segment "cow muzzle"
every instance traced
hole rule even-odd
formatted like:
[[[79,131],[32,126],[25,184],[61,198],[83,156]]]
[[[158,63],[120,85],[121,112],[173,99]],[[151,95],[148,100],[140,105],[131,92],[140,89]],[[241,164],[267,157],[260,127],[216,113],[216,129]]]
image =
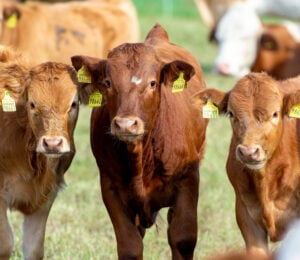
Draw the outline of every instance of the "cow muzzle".
[[[236,146],[236,156],[239,161],[243,164],[250,169],[254,170],[258,170],[263,168],[265,166],[266,162],[266,156],[264,151],[261,146],[257,145],[254,145],[250,147],[240,144]]]
[[[127,142],[134,142],[142,139],[145,131],[144,130],[144,123],[139,117],[133,116],[129,116],[127,117],[115,116],[111,123],[111,134],[117,137],[119,140]]]
[[[60,157],[62,154],[70,152],[70,147],[65,137],[61,136],[53,136],[55,137],[49,136],[42,136],[39,141],[37,147],[36,151],[44,154],[48,157],[54,158],[56,157]]]

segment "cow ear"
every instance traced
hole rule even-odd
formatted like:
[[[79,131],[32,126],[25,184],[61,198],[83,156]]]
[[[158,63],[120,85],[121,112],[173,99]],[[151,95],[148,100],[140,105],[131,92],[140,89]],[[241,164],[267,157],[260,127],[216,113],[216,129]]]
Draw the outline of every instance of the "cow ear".
[[[9,22],[11,24],[7,24],[8,26],[12,28],[16,26],[13,25],[16,25],[17,21],[19,20],[21,16],[21,12],[17,6],[15,5],[7,5],[9,6],[4,6],[3,9],[2,13],[4,22],[7,23]]]
[[[287,94],[284,96],[283,103],[283,114],[288,116],[293,117],[300,118],[300,90],[293,93]]]
[[[83,56],[77,55],[78,56],[73,56],[71,57],[71,61],[73,66],[76,70],[77,72],[80,71],[84,66],[85,70],[85,75],[84,76],[86,77],[87,81],[83,80],[82,82],[78,76],[79,88],[79,97],[81,102],[87,105],[90,95],[93,93],[97,90],[101,91],[101,89],[98,83],[98,82],[103,80],[105,76],[106,60],[102,60],[97,58],[87,56]]]
[[[201,108],[205,105],[206,105],[209,100],[218,108],[220,114],[225,114],[227,111],[228,97],[229,99],[230,92],[224,92],[216,89],[210,88],[201,91],[197,93],[193,96],[193,105],[197,107],[197,108]]]
[[[164,83],[165,87],[166,86],[173,83],[179,76],[181,71],[183,74],[184,79],[187,83],[195,73],[193,66],[183,61],[177,60],[170,63],[164,65],[161,71],[160,83]]]

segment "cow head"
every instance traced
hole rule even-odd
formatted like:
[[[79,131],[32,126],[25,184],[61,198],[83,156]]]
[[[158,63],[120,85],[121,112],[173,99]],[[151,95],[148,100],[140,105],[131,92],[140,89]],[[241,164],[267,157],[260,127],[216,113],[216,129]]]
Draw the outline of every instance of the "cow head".
[[[233,134],[231,148],[235,150],[235,155],[237,160],[250,169],[255,170],[260,170],[265,166],[267,161],[271,158],[277,148],[282,136],[283,128],[283,117],[287,115],[291,107],[295,104],[300,103],[300,92],[296,94],[284,94],[280,89],[280,82],[276,81],[264,73],[251,73],[238,81],[233,89],[228,92],[224,92],[214,89],[207,89],[201,92],[197,96],[197,101],[204,105],[209,99],[218,107],[221,114],[225,114],[230,118]]]
[[[119,139],[128,143],[134,143],[137,141],[142,140],[144,136],[150,133],[157,116],[160,102],[161,88],[163,87],[171,89],[172,84],[178,77],[182,71],[187,82],[194,73],[193,67],[185,62],[176,60],[167,64],[162,63],[151,45],[144,43],[137,43],[135,44],[124,44],[117,47],[109,53],[107,60],[97,60],[93,58],[81,56],[76,56],[72,57],[73,66],[78,70],[84,65],[88,68],[92,76],[92,88],[99,89],[102,94],[110,115],[111,125],[111,134]]]
[[[300,49],[299,45],[300,39],[300,31],[299,26],[291,22],[287,22],[283,24],[271,24],[263,26],[263,32],[258,45],[258,50],[257,54],[256,59],[251,69],[254,72],[259,72],[264,71],[278,79],[285,78],[280,75],[286,74],[286,69],[291,71],[294,69],[289,68],[289,62],[293,67],[297,62],[299,55]],[[292,63],[293,59],[296,62]]]
[[[257,49],[257,43],[261,34],[262,26],[259,18],[253,9],[245,3],[241,3],[237,2],[231,6],[220,20],[215,31],[214,38],[218,43],[219,49],[218,54],[215,60],[215,71],[224,75],[231,75],[239,78],[245,75],[249,72],[252,65],[255,60]]]
[[[39,65],[31,69],[28,74],[25,87],[26,103],[28,114],[29,123],[32,130],[37,141],[36,151],[44,154],[50,157],[56,157],[69,152],[73,152],[72,141],[73,132],[76,124],[79,108],[79,99],[77,89],[77,76],[75,70],[71,67],[62,63],[47,62]]]
[[[9,112],[1,111],[0,116],[5,120],[17,120],[17,123],[23,128],[28,129],[32,136],[30,148],[49,157],[57,157],[65,153],[74,152],[73,133],[77,118],[79,101],[77,91],[78,85],[76,71],[70,66],[59,63],[52,63],[52,62],[41,64],[31,69],[30,70],[22,57],[11,50],[4,49],[0,51],[0,94],[2,100],[7,91],[16,104],[16,112]],[[2,101],[2,109],[4,105]]]

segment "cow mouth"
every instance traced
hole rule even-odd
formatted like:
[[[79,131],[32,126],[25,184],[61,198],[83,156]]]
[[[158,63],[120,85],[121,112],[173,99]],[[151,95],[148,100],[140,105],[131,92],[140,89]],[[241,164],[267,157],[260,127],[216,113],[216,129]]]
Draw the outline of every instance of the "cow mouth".
[[[263,160],[261,161],[246,162],[242,162],[246,167],[252,170],[256,170],[256,171],[261,169],[265,167],[266,161],[267,160]]]
[[[137,141],[142,140],[143,136],[143,134],[131,134],[125,133],[127,134],[123,133],[125,134],[118,133],[116,136],[120,141],[129,142],[129,143],[133,143]]]
[[[58,158],[62,156],[64,154],[62,153],[54,153],[46,152],[48,153],[43,153],[46,157],[51,158]]]

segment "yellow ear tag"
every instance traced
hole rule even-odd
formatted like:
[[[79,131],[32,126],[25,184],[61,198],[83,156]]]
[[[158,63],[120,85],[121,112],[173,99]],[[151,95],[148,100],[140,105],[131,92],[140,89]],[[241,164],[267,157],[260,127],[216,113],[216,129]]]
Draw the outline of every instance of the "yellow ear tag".
[[[182,92],[183,90],[186,86],[186,82],[184,78],[184,74],[183,72],[179,72],[179,75],[177,79],[173,82],[172,93]]]
[[[2,108],[4,112],[12,112],[16,111],[16,105],[14,99],[10,97],[9,93],[10,92],[6,90],[5,93],[5,95],[3,99],[2,100]]]
[[[300,104],[297,104],[293,106],[292,107],[289,113],[289,117],[296,118],[300,118]]]
[[[14,28],[16,27],[18,22],[18,18],[16,13],[14,13],[7,19],[6,26],[9,28]]]
[[[83,66],[79,69],[77,74],[78,78],[78,82],[85,83],[91,83],[91,75],[86,66],[85,65],[81,65]]]
[[[218,118],[219,116],[219,112],[218,107],[215,106],[211,101],[212,100],[208,100],[206,104],[206,105],[203,106],[202,110],[202,114],[203,118]]]
[[[97,90],[90,95],[88,105],[91,107],[100,107],[102,103],[102,95],[99,90]]]

